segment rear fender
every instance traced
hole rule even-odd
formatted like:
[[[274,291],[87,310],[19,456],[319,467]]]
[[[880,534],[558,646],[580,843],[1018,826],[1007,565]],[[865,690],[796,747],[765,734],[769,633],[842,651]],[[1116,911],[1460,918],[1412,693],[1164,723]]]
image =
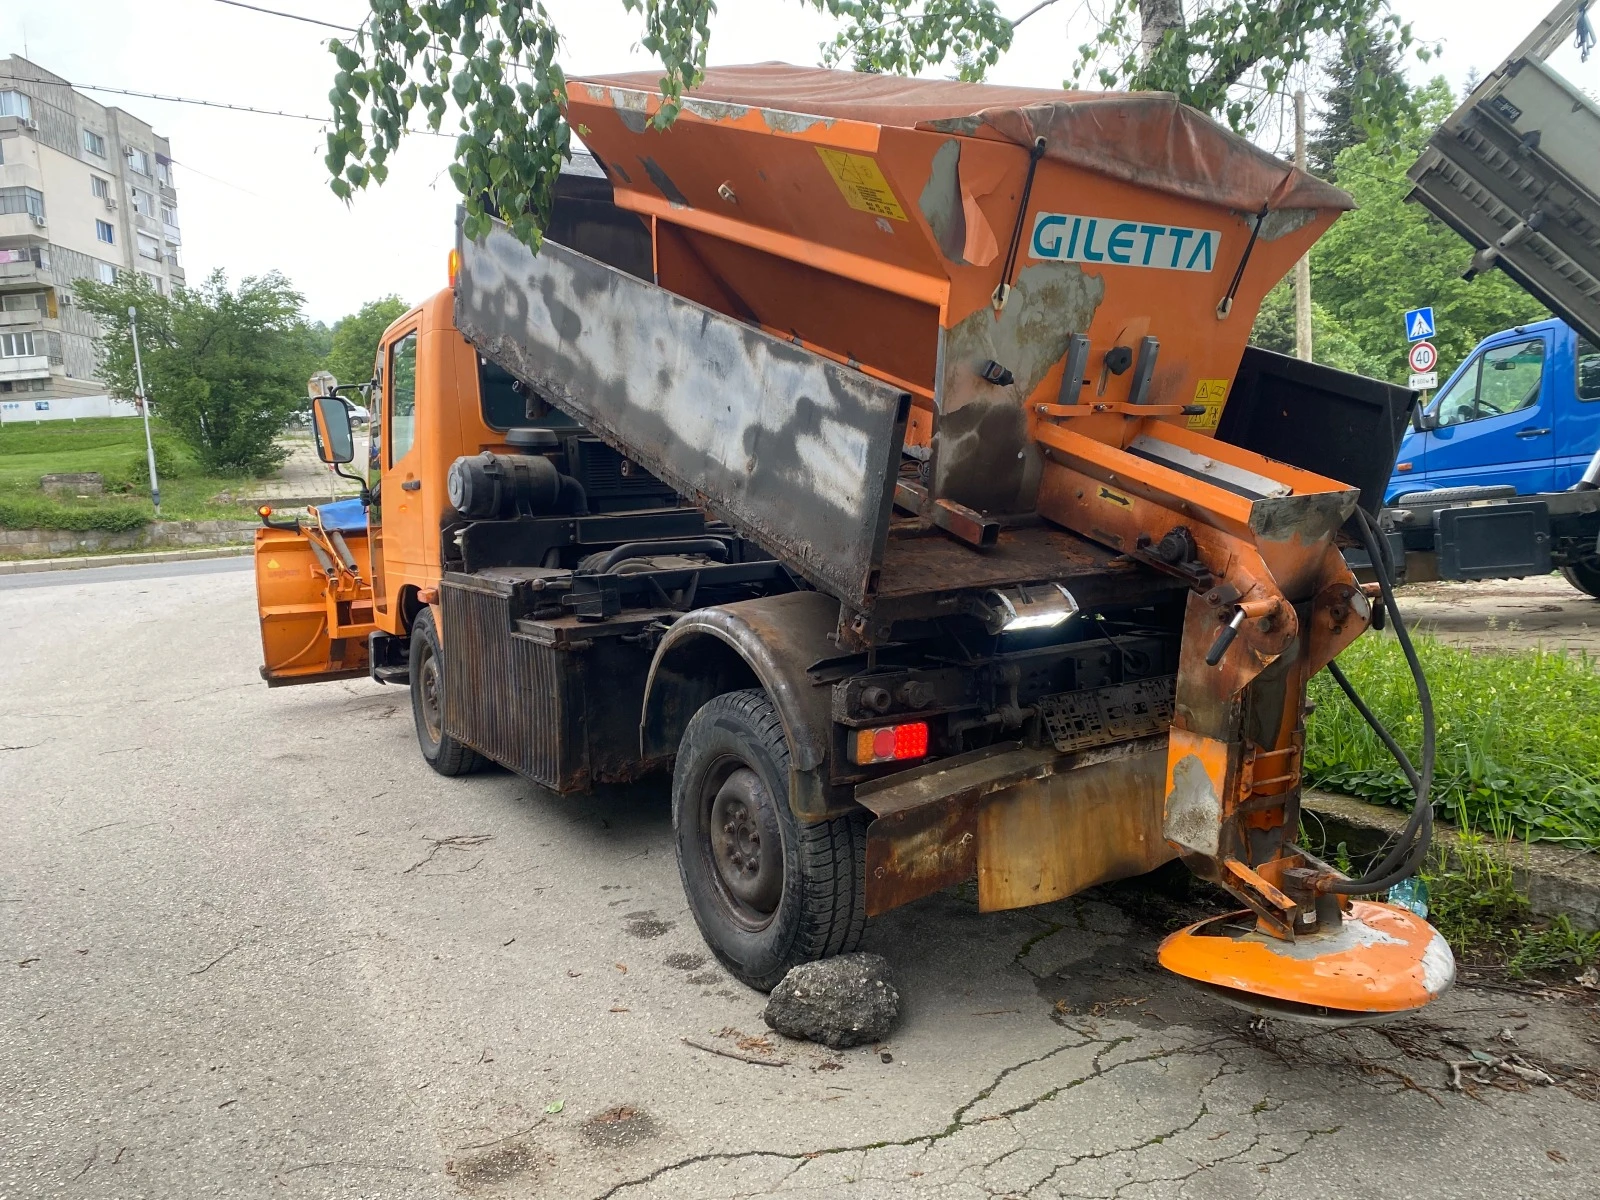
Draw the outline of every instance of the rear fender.
[[[679,618],[659,644],[647,679],[641,723],[641,751],[644,762],[658,766],[672,760],[689,720],[710,699],[725,692],[754,687],[764,688],[778,712],[790,747],[790,804],[798,819],[818,821],[856,808],[852,790],[828,784],[828,756],[832,737],[831,688],[814,683],[806,673],[811,664],[840,654],[832,639],[839,620],[840,602],[820,592],[796,592],[698,610]]]
[[[365,534],[346,533],[343,538],[357,566],[359,578],[337,570],[331,580],[308,534],[299,530],[264,528],[256,532],[254,563],[263,659],[260,675],[272,687],[364,676],[368,673],[367,635],[374,630],[370,578],[370,548]]]

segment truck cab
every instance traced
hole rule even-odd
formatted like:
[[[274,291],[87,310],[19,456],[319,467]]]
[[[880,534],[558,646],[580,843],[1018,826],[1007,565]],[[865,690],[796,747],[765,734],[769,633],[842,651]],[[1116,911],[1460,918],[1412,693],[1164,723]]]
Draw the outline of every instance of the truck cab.
[[[1558,318],[1499,332],[1483,340],[1419,414],[1401,444],[1396,467],[1386,490],[1386,504],[1413,493],[1460,488],[1513,487],[1519,496],[1564,491],[1578,482],[1600,445],[1600,351]]]

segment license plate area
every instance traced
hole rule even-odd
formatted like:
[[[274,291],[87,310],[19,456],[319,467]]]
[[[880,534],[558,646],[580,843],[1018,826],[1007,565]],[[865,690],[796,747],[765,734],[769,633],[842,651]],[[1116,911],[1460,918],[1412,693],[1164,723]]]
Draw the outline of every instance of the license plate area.
[[[1036,702],[1046,733],[1058,752],[1064,753],[1166,732],[1171,725],[1174,714],[1175,674],[1139,680],[1103,688],[1047,696]]]

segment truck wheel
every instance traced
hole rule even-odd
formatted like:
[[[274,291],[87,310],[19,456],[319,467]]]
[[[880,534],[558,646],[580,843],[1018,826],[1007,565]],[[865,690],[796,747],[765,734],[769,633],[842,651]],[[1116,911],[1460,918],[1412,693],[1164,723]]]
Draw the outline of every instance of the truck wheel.
[[[442,775],[454,777],[478,771],[486,764],[482,756],[445,733],[443,720],[444,690],[442,653],[431,609],[424,607],[412,625],[409,662],[410,688],[416,732],[423,757],[434,770]]]
[[[1595,598],[1600,598],[1600,562],[1592,562],[1575,563],[1561,568],[1562,573],[1569,583],[1576,588]]]
[[[865,928],[865,821],[855,815],[809,824],[798,822],[789,805],[789,752],[781,721],[765,692],[758,689],[721,694],[702,707],[689,722],[680,744],[673,780],[672,805],[677,862],[691,910],[707,945],[735,976],[758,991],[770,991],[794,965],[852,951],[858,946]]]

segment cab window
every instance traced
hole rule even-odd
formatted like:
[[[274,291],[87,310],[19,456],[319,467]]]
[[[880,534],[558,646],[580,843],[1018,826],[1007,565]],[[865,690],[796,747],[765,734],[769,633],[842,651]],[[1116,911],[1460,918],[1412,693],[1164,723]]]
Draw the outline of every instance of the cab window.
[[[1600,400],[1600,349],[1581,337],[1577,344],[1577,370],[1576,391],[1579,399],[1585,401]]]
[[[389,417],[386,430],[390,466],[402,458],[413,445],[415,437],[416,368],[417,333],[413,331],[407,334],[389,348],[387,373],[390,398]]]
[[[1440,426],[1459,425],[1485,418],[1512,413],[1535,405],[1539,401],[1544,363],[1544,344],[1541,338],[1500,346],[1484,352],[1466,373],[1441,396],[1436,410]]]
[[[491,429],[503,431],[508,429],[533,426],[548,428],[576,427],[576,422],[549,404],[509,373],[480,355],[478,359],[480,395],[483,420]]]

